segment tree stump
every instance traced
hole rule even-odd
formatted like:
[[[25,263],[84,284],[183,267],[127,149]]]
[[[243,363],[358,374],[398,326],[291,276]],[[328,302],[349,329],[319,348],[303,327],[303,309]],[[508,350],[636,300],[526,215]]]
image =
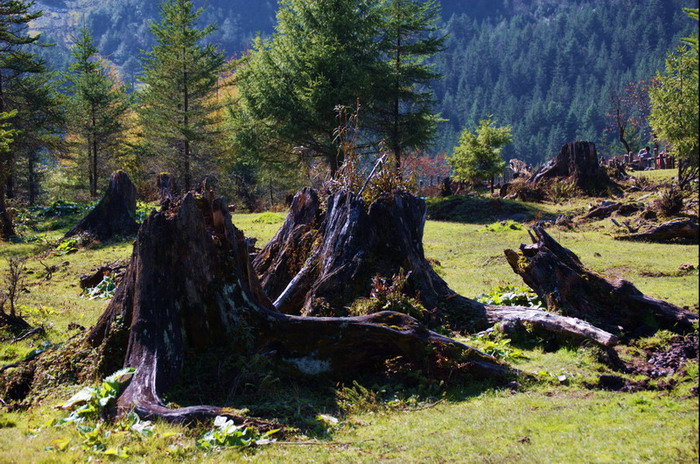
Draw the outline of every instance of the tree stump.
[[[340,191],[328,198],[326,212],[321,212],[317,195],[312,189],[305,189],[293,199],[291,211],[279,233],[263,249],[253,264],[267,294],[273,299],[278,310],[289,314],[322,315],[327,307],[340,312],[358,298],[369,297],[375,275],[390,278],[402,271],[410,273],[406,294],[420,295],[420,301],[428,309],[435,308],[454,294],[425,259],[422,242],[426,211],[425,202],[405,192],[385,193],[368,207],[361,198],[348,191]],[[482,312],[482,306],[474,301],[473,311]]]
[[[316,316],[324,314],[330,309],[336,315],[347,315],[346,308],[359,298],[369,298],[375,276],[389,278],[403,271],[409,277],[403,292],[417,299],[430,312],[426,323],[445,323],[454,329],[472,332],[483,330],[497,323],[507,323],[509,328],[527,325],[575,339],[589,339],[607,346],[616,343],[616,337],[584,322],[529,308],[488,306],[456,294],[435,271],[425,257],[422,243],[426,211],[425,202],[405,192],[386,193],[368,207],[351,192],[341,191],[327,198],[327,210],[322,212],[316,191],[305,189],[295,196],[290,212],[282,228],[258,255],[253,263],[265,291],[280,312]]]
[[[600,275],[585,268],[579,259],[575,254],[558,243],[540,227],[534,227],[533,245],[521,245],[520,251],[505,250],[507,260],[513,269],[546,303],[549,311],[559,311],[565,315],[588,321],[596,326],[613,333],[623,332],[629,336],[645,335],[660,329],[666,329],[681,333],[693,331],[692,323],[697,320],[697,314],[663,301],[643,295],[632,283],[625,280],[609,280]]]
[[[157,179],[157,186],[159,194],[159,201],[162,202],[173,198],[178,194],[174,176],[171,174],[166,172],[158,174]]]
[[[562,179],[573,183],[574,187],[589,195],[605,194],[611,189],[616,189],[615,185],[610,179],[602,166],[600,166],[595,144],[590,142],[572,142],[563,146],[556,158],[547,163],[529,178],[528,183],[538,185],[551,179]]]
[[[217,407],[197,406],[172,410],[165,407],[159,396],[179,383],[184,360],[188,353],[224,347],[233,355],[247,356],[256,353],[264,353],[303,374],[326,375],[343,378],[381,366],[385,360],[398,357],[436,373],[435,352],[458,359],[462,370],[479,377],[505,378],[513,372],[508,367],[491,357],[428,330],[415,320],[403,314],[386,312],[355,318],[308,318],[283,314],[275,310],[263,291],[249,261],[245,237],[233,225],[225,203],[190,193],[158,212],[152,212],[139,231],[129,267],[112,301],[89,334],[88,342],[100,352],[100,371],[109,372],[123,366],[135,367],[136,371],[129,385],[118,399],[120,411],[134,410],[142,417],[184,422],[225,415],[244,421]]]
[[[107,191],[103,197],[93,210],[64,236],[69,237],[84,233],[101,241],[108,240],[116,236],[127,236],[135,234],[139,228],[139,224],[135,221],[136,203],[136,189],[126,173],[122,170],[112,173]]]

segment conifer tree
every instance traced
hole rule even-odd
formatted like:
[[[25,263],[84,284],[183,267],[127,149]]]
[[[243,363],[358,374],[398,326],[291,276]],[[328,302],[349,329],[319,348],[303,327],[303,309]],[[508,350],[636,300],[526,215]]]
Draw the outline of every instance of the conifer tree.
[[[370,108],[379,69],[380,52],[377,40],[380,23],[380,10],[375,2],[368,0],[318,0],[311,2],[300,0],[281,0],[274,35],[268,40],[257,40],[249,57],[245,59],[237,74],[240,96],[239,120],[243,126],[256,128],[267,145],[290,155],[302,150],[307,156],[325,158],[333,175],[344,160],[336,145],[337,106],[354,107],[358,99],[363,108]]]
[[[438,119],[432,110],[434,102],[432,92],[429,88],[430,81],[441,77],[426,61],[442,50],[445,36],[437,33],[438,29],[436,25],[440,14],[439,5],[433,0],[385,0],[383,7],[383,16],[381,48],[385,56],[385,71],[378,75],[384,77],[382,85],[375,86],[379,91],[373,114],[375,128],[385,140],[390,150],[395,154],[396,170],[400,174],[401,160],[406,150],[425,147],[434,137]]]
[[[206,161],[207,145],[211,145],[211,135],[214,129],[212,95],[216,90],[225,63],[222,53],[211,44],[201,45],[202,41],[214,31],[213,25],[198,30],[196,23],[203,10],[195,10],[191,0],[166,0],[160,6],[161,20],[151,25],[151,31],[155,36],[156,44],[151,51],[145,54],[143,80],[145,88],[141,97],[140,114],[147,142],[162,168],[168,168],[178,174],[186,190],[192,187],[193,166],[195,161],[200,163]]]
[[[97,197],[100,174],[104,170],[110,152],[115,148],[124,129],[124,115],[128,108],[128,99],[125,86],[119,83],[105,62],[100,58],[89,29],[82,27],[75,38],[71,53],[75,62],[70,64],[66,75],[68,91],[71,95],[69,102],[70,114],[70,126],[80,137],[85,148],[88,168],[90,193],[92,197]]]
[[[494,190],[494,177],[502,173],[505,166],[505,162],[500,155],[503,147],[512,141],[511,126],[496,127],[491,119],[482,120],[474,132],[468,129],[463,130],[459,143],[449,161],[454,171],[456,178],[460,181],[472,182],[476,180],[489,180],[492,195]]]
[[[7,89],[13,94],[13,101],[17,109],[11,125],[18,130],[12,145],[17,171],[18,184],[23,183],[27,201],[30,206],[35,204],[40,194],[42,173],[39,166],[52,161],[56,153],[65,151],[66,145],[64,137],[66,123],[65,112],[65,97],[57,90],[60,86],[57,74],[48,72],[25,76],[14,81]]]
[[[32,53],[28,50],[29,46],[39,43],[40,35],[29,35],[27,26],[29,22],[38,18],[42,15],[41,11],[30,12],[34,5],[34,1],[12,0],[0,0],[0,115],[6,118],[11,118],[17,115],[12,103],[12,95],[7,92],[8,83],[28,73],[42,73],[45,69],[43,63]],[[0,149],[0,238],[6,238],[14,234],[12,223],[6,210],[5,197],[8,192],[8,183],[11,187],[13,183],[12,177],[14,165],[13,152],[11,148]]]

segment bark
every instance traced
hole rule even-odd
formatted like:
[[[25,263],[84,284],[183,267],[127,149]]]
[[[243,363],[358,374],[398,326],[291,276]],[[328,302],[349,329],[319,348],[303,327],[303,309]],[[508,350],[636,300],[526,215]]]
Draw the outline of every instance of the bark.
[[[162,202],[166,200],[170,200],[174,198],[178,192],[174,177],[171,173],[160,173],[157,177],[157,186],[159,193],[159,201]]]
[[[226,346],[234,356],[263,352],[302,374],[346,378],[381,366],[385,360],[399,357],[434,372],[438,369],[432,351],[453,356],[460,362],[461,370],[480,377],[505,378],[514,372],[493,358],[428,330],[415,320],[403,314],[386,312],[355,318],[308,318],[283,314],[277,311],[264,293],[249,261],[246,241],[242,233],[234,227],[224,202],[189,193],[179,202],[174,202],[160,212],[152,212],[139,231],[127,272],[112,301],[90,333],[87,340],[102,353],[100,369],[109,372],[123,365],[136,368],[136,373],[118,401],[120,411],[134,410],[143,417],[185,422],[230,414],[227,410],[212,406],[197,406],[172,410],[164,406],[160,395],[180,383],[183,363],[187,354]],[[240,421],[245,418],[230,416]]]
[[[606,201],[599,205],[592,208],[588,213],[583,216],[584,219],[604,219],[610,217],[614,212],[626,216],[640,211],[644,208],[644,204],[640,203],[630,203],[610,202]]]
[[[531,177],[528,182],[534,184],[540,184],[552,179],[562,179],[572,182],[574,186],[589,195],[605,194],[611,189],[616,189],[615,184],[610,180],[605,171],[600,165],[595,144],[590,142],[572,142],[563,146],[556,158],[550,161]]]
[[[490,323],[494,324],[499,323],[501,331],[510,334],[515,334],[522,331],[535,332],[542,334],[557,334],[569,340],[590,340],[604,347],[612,347],[618,343],[618,337],[582,320],[571,317],[567,317],[544,311],[526,308],[506,308],[490,307],[487,312],[487,317]]]
[[[694,243],[698,243],[699,235],[699,230],[698,225],[693,219],[687,218],[676,218],[643,232],[630,234],[616,237],[615,238],[619,240],[639,241],[668,243],[679,242]]]
[[[588,338],[607,346],[616,340],[611,334],[606,334],[587,323],[538,310],[487,306],[456,294],[434,270],[424,255],[422,243],[426,209],[423,201],[407,193],[395,192],[385,195],[368,207],[349,192],[340,192],[328,198],[328,211],[322,212],[316,191],[306,188],[296,195],[289,214],[282,228],[260,253],[253,264],[261,280],[265,291],[280,311],[293,314],[324,315],[330,307],[336,314],[345,315],[344,309],[360,298],[367,298],[371,295],[373,278],[378,275],[388,278],[404,271],[409,277],[404,292],[416,298],[429,312],[426,323],[446,323],[453,328],[468,331],[481,331],[499,322],[506,322],[512,326],[536,326],[542,331],[553,332],[577,340]]]
[[[112,174],[107,191],[101,200],[93,210],[65,235],[69,237],[83,233],[87,234],[101,241],[108,240],[116,236],[127,236],[135,234],[139,227],[135,219],[136,203],[136,189],[126,173],[122,171],[117,171]]]
[[[697,314],[663,301],[643,295],[632,283],[625,280],[610,280],[585,268],[579,259],[575,254],[558,243],[540,227],[534,227],[533,245],[521,245],[520,251],[505,250],[506,257],[513,270],[545,301],[549,310],[561,312],[565,315],[582,319],[613,333],[623,333],[628,336],[644,335],[660,329],[666,329],[682,333],[693,331],[693,322],[697,320]]]

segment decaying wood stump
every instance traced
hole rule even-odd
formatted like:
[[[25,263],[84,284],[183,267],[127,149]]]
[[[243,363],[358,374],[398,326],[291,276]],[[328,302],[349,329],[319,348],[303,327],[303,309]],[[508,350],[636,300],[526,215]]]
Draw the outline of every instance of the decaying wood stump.
[[[358,298],[369,297],[373,278],[378,275],[389,278],[403,270],[410,274],[406,290],[407,294],[420,295],[420,301],[428,309],[434,309],[454,293],[434,271],[424,256],[422,241],[426,212],[425,202],[405,192],[385,193],[368,207],[361,198],[348,191],[340,191],[328,198],[326,210],[321,212],[318,197],[312,189],[305,189],[294,198],[291,212],[281,230],[259,254],[254,264],[266,292],[281,312],[293,314],[315,315],[326,314],[327,307],[340,312]],[[477,302],[472,309],[477,312],[483,311]],[[291,231],[297,231],[293,240],[289,240]]]
[[[135,234],[138,230],[139,226],[135,219],[136,205],[136,189],[126,173],[122,171],[117,171],[111,174],[108,188],[104,196],[91,212],[65,235],[69,237],[84,233],[101,241],[108,240],[116,236],[127,236]]]
[[[0,205],[0,240],[8,240],[15,235],[13,224],[9,214],[6,209],[3,201]]]
[[[625,280],[609,280],[600,275],[585,268],[579,259],[575,254],[558,243],[540,227],[534,227],[533,245],[521,245],[520,251],[505,250],[507,260],[513,269],[546,303],[548,309],[558,311],[566,315],[589,321],[596,326],[613,333],[623,332],[629,336],[643,335],[661,328],[683,333],[693,330],[692,322],[697,320],[697,314],[666,302],[644,295],[631,283]]]
[[[528,183],[539,185],[547,180],[556,179],[562,179],[573,183],[576,188],[590,195],[606,194],[611,188],[615,190],[615,185],[610,179],[604,169],[599,162],[595,144],[590,142],[572,142],[563,146],[556,158],[550,161],[529,178]]]
[[[225,203],[190,193],[158,212],[152,212],[139,231],[129,267],[112,301],[90,333],[89,342],[101,352],[102,372],[109,372],[123,365],[136,368],[136,373],[117,402],[122,411],[134,409],[141,416],[179,422],[186,422],[231,413],[216,407],[198,406],[168,410],[160,399],[161,395],[179,383],[184,360],[189,352],[225,347],[233,354],[245,355],[263,353],[304,374],[323,374],[343,378],[380,366],[388,359],[401,356],[406,362],[419,364],[430,371],[433,360],[431,350],[459,359],[463,370],[481,378],[504,378],[513,373],[508,367],[491,357],[428,330],[414,319],[400,313],[384,312],[356,318],[310,318],[287,315],[276,311],[262,289],[249,261],[245,237],[233,225]]]
[[[460,330],[481,331],[501,321],[511,328],[526,325],[576,339],[588,338],[608,346],[617,342],[615,337],[587,323],[538,310],[516,307],[510,308],[487,306],[456,294],[434,270],[425,257],[422,243],[426,211],[425,202],[405,192],[386,193],[368,207],[352,193],[341,191],[328,198],[326,212],[322,211],[316,191],[305,188],[295,196],[290,212],[281,230],[258,255],[253,263],[267,295],[274,300],[276,308],[283,313],[313,315],[325,314],[330,309],[336,315],[346,315],[343,310],[359,298],[369,298],[374,276],[389,278],[403,272],[409,276],[403,292],[416,298],[431,314],[426,322],[442,322]]]
[[[698,243],[699,237],[699,228],[697,222],[690,218],[677,218],[642,232],[614,237],[618,240],[641,241],[667,243],[677,242],[694,243]]]
[[[173,174],[163,172],[157,175],[157,186],[159,194],[159,201],[162,202],[166,200],[170,200],[178,194],[177,188]]]

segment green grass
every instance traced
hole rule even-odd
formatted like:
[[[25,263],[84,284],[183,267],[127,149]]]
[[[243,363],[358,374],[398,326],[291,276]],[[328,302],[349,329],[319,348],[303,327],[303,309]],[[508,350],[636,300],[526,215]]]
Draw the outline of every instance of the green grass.
[[[636,462],[685,463],[698,462],[698,400],[687,395],[691,386],[697,383],[697,362],[689,365],[681,387],[671,392],[614,393],[584,388],[601,374],[612,372],[598,362],[591,348],[564,347],[549,353],[539,347],[517,346],[527,358],[510,360],[518,369],[539,374],[541,381],[526,384],[517,392],[470,385],[463,390],[450,390],[438,405],[417,410],[389,407],[382,397],[380,406],[343,414],[333,394],[334,385],[317,382],[287,382],[269,374],[265,384],[233,398],[230,407],[249,408],[252,414],[291,419],[306,433],[289,438],[293,443],[275,444],[252,451],[226,450],[206,453],[196,449],[193,444],[204,431],[157,423],[155,436],[147,439],[113,428],[105,444],[128,452],[130,458],[111,458],[81,449],[84,438],[72,427],[53,427],[46,421],[67,415],[54,407],[80,388],[74,385],[52,393],[40,406],[25,412],[0,413],[0,463],[51,462],[84,462],[89,458],[110,462],[240,462],[253,463],[286,462],[507,463],[632,463]],[[427,221],[424,242],[426,255],[440,262],[436,269],[456,291],[472,298],[500,284],[523,285],[504,260],[503,249],[529,242],[527,231],[499,223],[511,214],[525,214],[528,220],[584,209],[591,200],[579,199],[562,204],[524,205],[513,202],[489,211],[492,200],[474,199],[460,209],[460,222]],[[57,344],[75,333],[67,329],[71,321],[87,327],[95,323],[108,301],[81,298],[77,277],[101,264],[131,255],[131,242],[126,240],[55,257],[46,244],[0,243],[0,258],[29,255],[27,280],[30,292],[19,303],[28,306],[30,323],[46,325],[47,339]],[[698,265],[698,246],[664,245],[614,241],[615,228],[609,222],[591,223],[574,232],[549,229],[555,238],[578,254],[587,267],[611,276],[628,278],[644,292],[681,305],[698,305],[698,270],[679,277],[677,269],[680,264]],[[258,238],[257,246],[263,246],[280,228],[283,214],[233,214],[233,222],[248,235]],[[13,344],[0,341],[0,364],[16,361],[44,341],[40,338]],[[339,425],[323,433],[314,432],[314,417],[321,412],[341,418]],[[43,280],[44,268],[39,261],[60,267],[50,281]],[[440,398],[422,394],[418,403],[429,406]],[[415,391],[394,385],[399,396],[410,397]],[[49,241],[56,241],[65,229],[46,233]],[[666,338],[658,336],[645,343],[666,344]],[[64,438],[69,440],[64,451],[55,450]],[[470,339],[470,343],[479,348],[484,342]],[[556,377],[566,375],[564,384]]]
[[[642,177],[646,178],[651,181],[658,182],[669,182],[676,178],[678,174],[678,169],[664,169],[662,170],[657,170],[643,171],[631,172],[630,174],[635,177]]]

